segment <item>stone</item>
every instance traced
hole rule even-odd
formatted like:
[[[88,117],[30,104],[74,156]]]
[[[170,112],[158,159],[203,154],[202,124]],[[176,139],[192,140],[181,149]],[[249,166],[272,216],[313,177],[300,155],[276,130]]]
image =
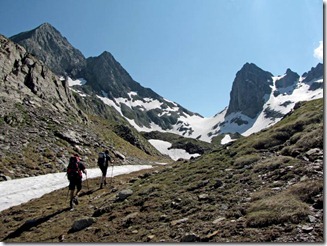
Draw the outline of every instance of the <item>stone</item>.
[[[316,218],[314,216],[310,215],[308,215],[309,222],[311,223],[315,223],[316,222]]]
[[[304,233],[308,233],[312,231],[313,231],[314,228],[312,226],[308,226],[304,225],[306,226],[302,226],[302,228],[301,228]]]
[[[181,242],[196,242],[200,241],[200,237],[193,233],[189,234],[187,234],[181,238]]]
[[[188,218],[184,218],[180,219],[171,221],[171,223],[170,223],[172,226],[187,222],[188,220]]]
[[[155,237],[155,235],[148,235],[147,237],[147,241],[150,241],[154,239]]]
[[[211,223],[216,224],[226,219],[225,217],[220,217],[216,219]]]
[[[74,222],[70,230],[70,232],[76,232],[84,229],[90,226],[97,221],[95,220],[97,219],[90,217],[86,217],[88,218],[83,218],[78,220]]]
[[[124,201],[125,199],[133,194],[133,191],[130,189],[126,189],[121,191],[117,194],[116,201]]]
[[[223,186],[223,182],[219,179],[216,179],[215,181],[214,188],[219,188]]]
[[[138,212],[134,212],[129,214],[125,217],[124,217],[122,221],[123,221],[123,225],[124,227],[128,227],[132,225],[137,217],[138,217],[139,213]]]
[[[209,199],[209,195],[207,194],[200,194],[198,197],[198,198],[200,201],[203,200],[208,200]]]

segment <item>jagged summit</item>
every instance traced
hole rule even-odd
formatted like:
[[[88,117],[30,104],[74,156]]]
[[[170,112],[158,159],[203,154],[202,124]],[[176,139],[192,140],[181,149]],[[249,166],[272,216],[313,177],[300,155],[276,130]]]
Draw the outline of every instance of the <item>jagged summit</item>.
[[[85,66],[86,62],[85,58],[81,52],[70,44],[66,38],[61,35],[62,34],[49,23],[45,23],[32,30],[25,32],[20,33],[9,38],[13,41],[25,47],[27,51],[35,55],[49,67],[52,71],[58,75],[69,75],[73,77],[77,75]]]
[[[324,67],[322,63],[319,63],[316,67],[312,67],[310,71],[306,73],[305,73],[301,76],[306,78],[302,81],[305,82],[309,82],[315,79],[319,79],[323,77],[324,71]]]
[[[276,88],[285,88],[296,84],[297,83],[300,76],[296,73],[292,71],[292,70],[288,68],[285,74],[282,78],[277,81],[276,82]]]
[[[39,26],[33,29],[28,31],[22,32],[11,37],[9,38],[12,40],[17,43],[21,41],[33,37],[31,36],[39,35],[39,33],[55,33],[59,34],[61,33],[50,24],[48,23],[44,23]]]
[[[264,97],[265,94],[270,94],[271,90],[272,80],[273,75],[269,72],[263,70],[256,65],[252,63],[246,63],[237,73],[233,83],[232,90],[230,94],[230,98],[229,107],[227,111],[226,115],[237,112],[241,112],[251,118],[254,118],[262,109],[264,102],[265,104]]]

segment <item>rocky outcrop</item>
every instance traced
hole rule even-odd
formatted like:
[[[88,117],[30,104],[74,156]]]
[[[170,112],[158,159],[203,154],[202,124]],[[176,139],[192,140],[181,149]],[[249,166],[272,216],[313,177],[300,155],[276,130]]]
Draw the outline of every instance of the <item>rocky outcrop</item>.
[[[296,73],[291,70],[292,69],[287,69],[285,76],[278,80],[277,80],[275,84],[277,89],[281,88],[285,88],[296,84],[297,83],[300,76]]]
[[[305,73],[301,76],[306,78],[302,81],[305,82],[310,82],[315,79],[318,79],[323,77],[324,71],[323,65],[324,64],[320,63],[315,67],[312,67],[310,71],[306,73]]]
[[[272,78],[272,74],[261,69],[252,63],[246,63],[241,70],[237,72],[236,77],[234,80],[231,93],[230,94],[230,100],[226,116],[232,113],[236,112],[240,112],[247,116],[251,118],[255,118],[258,113],[262,111],[265,100],[264,96],[271,93],[271,87],[270,87],[273,83]]]
[[[14,101],[20,103],[24,101],[33,101],[32,105],[41,107],[43,103],[48,103],[48,107],[63,112],[71,111],[77,115],[78,110],[75,100],[70,91],[68,85],[65,81],[62,81],[54,74],[46,66],[20,46],[0,35],[0,72],[1,86],[2,88],[0,96]]]
[[[85,67],[86,63],[85,58],[81,52],[73,47],[55,28],[48,23],[45,23],[30,31],[24,32],[11,37],[10,39],[15,42],[25,47],[29,53],[35,54],[46,65],[55,73],[58,75],[65,75],[67,74],[74,77]]]
[[[91,86],[98,94],[102,96],[103,92],[107,94],[108,98],[128,97],[127,93],[131,91],[140,91],[141,87],[138,83],[135,82],[127,72],[115,59],[109,52],[105,51],[100,56],[96,57],[91,57],[87,59],[87,68],[82,76],[88,81],[87,85]]]

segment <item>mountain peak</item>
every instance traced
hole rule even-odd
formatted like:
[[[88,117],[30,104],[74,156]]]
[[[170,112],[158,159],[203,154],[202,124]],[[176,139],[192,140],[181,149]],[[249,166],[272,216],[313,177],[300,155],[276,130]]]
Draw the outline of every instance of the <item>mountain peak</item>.
[[[50,23],[44,23],[39,26],[31,30],[23,32],[20,33],[9,38],[15,42],[19,43],[24,40],[32,38],[33,36],[37,36],[43,33],[55,33],[60,35],[59,31],[54,28]]]
[[[106,59],[111,59],[109,60],[114,59],[113,55],[109,52],[107,51],[105,51],[103,52],[98,56]]]
[[[282,78],[276,81],[275,86],[276,84],[276,88],[285,88],[296,84],[297,83],[300,76],[295,72],[293,72],[289,67],[286,71],[285,76]]]
[[[50,23],[46,22],[42,24],[35,29],[55,29]]]
[[[61,36],[60,32],[54,27],[49,23],[47,22],[45,23],[44,23],[39,26],[33,30],[31,31],[34,31],[36,33],[40,32],[43,33],[56,33],[56,34]]]
[[[86,64],[86,60],[82,53],[71,45],[66,38],[62,36],[60,32],[54,28],[51,24],[47,23],[43,23],[43,24],[32,30],[25,32],[20,33],[10,38],[13,41],[25,47],[28,52],[36,55],[38,59],[42,61],[54,72],[58,75],[68,75],[74,78],[79,73]]]
[[[270,93],[271,89],[270,86],[272,83],[272,74],[268,72],[263,70],[257,66],[253,63],[246,63],[237,73],[232,88],[229,106],[226,115],[228,115],[232,113],[241,112],[251,118],[255,118],[255,117],[262,109],[264,102],[264,96]]]
[[[324,67],[322,63],[318,63],[316,67],[312,67],[310,71],[306,73],[305,73],[301,76],[306,78],[304,80],[303,82],[309,82],[315,79],[317,79],[321,77],[323,77],[324,71]]]

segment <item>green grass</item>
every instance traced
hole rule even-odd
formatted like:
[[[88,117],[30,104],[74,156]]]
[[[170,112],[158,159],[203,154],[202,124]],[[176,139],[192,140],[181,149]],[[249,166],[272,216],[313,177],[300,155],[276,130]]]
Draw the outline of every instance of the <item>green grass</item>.
[[[288,192],[284,192],[277,195],[255,201],[250,207],[247,212],[247,218],[246,222],[248,226],[253,227],[266,227],[273,224],[280,224],[285,222],[294,223],[298,223],[304,219],[309,213],[309,206],[305,203],[301,201],[294,196],[290,196]]]

